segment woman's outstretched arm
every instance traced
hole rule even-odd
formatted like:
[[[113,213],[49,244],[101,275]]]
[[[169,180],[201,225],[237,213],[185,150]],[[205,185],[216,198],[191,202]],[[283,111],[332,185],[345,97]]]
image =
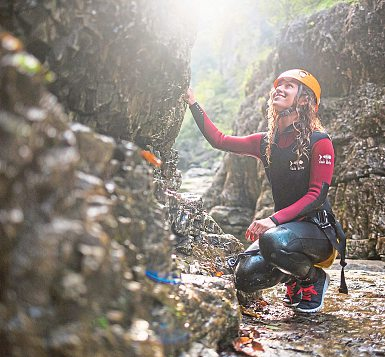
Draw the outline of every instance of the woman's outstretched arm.
[[[193,116],[200,130],[208,142],[215,148],[226,151],[260,158],[260,147],[261,141],[265,134],[266,133],[257,133],[246,136],[233,136],[222,134],[208,117],[204,111],[196,101],[191,89],[189,89],[186,94],[185,100],[188,103]]]

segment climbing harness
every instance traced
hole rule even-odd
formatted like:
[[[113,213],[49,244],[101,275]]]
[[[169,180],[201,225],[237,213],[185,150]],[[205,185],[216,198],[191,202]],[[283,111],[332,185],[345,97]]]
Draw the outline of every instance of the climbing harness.
[[[344,269],[347,264],[345,260],[346,250],[346,236],[342,228],[341,224],[337,221],[332,213],[325,210],[319,210],[321,211],[316,211],[306,217],[305,220],[313,223],[317,225],[322,231],[330,242],[340,255],[341,274],[339,292],[342,293],[348,294],[348,290],[345,278]]]

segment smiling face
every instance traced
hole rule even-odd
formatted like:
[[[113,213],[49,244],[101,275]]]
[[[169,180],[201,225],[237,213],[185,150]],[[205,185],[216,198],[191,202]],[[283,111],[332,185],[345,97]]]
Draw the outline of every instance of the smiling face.
[[[273,94],[273,98],[272,103],[275,109],[279,112],[289,108],[293,105],[295,98],[298,92],[298,88],[299,86],[297,81],[293,79],[287,79],[282,78],[279,81],[274,93]]]

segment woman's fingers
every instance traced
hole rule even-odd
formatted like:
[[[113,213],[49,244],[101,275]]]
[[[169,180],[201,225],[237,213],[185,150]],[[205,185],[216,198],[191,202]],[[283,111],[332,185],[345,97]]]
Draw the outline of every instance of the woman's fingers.
[[[251,241],[251,242],[255,241],[254,235],[250,229],[250,226],[246,231],[245,236],[246,240]]]
[[[250,225],[246,231],[246,232],[245,236],[246,240],[255,241],[255,221],[253,221]]]
[[[275,227],[275,224],[269,219],[271,218],[267,218],[265,219],[257,220],[252,222],[248,228],[246,232],[245,236],[247,240],[255,241],[259,239],[268,229]]]

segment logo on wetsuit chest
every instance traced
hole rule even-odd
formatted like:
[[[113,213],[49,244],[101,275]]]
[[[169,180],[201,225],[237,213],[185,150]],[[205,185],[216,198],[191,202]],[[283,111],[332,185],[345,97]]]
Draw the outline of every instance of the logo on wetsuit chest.
[[[295,161],[290,161],[290,167],[289,167],[291,171],[304,170],[305,166],[304,168],[304,161],[300,159]]]
[[[331,155],[328,154],[324,155],[319,154],[319,164],[322,164],[331,165],[331,157],[332,159]]]

